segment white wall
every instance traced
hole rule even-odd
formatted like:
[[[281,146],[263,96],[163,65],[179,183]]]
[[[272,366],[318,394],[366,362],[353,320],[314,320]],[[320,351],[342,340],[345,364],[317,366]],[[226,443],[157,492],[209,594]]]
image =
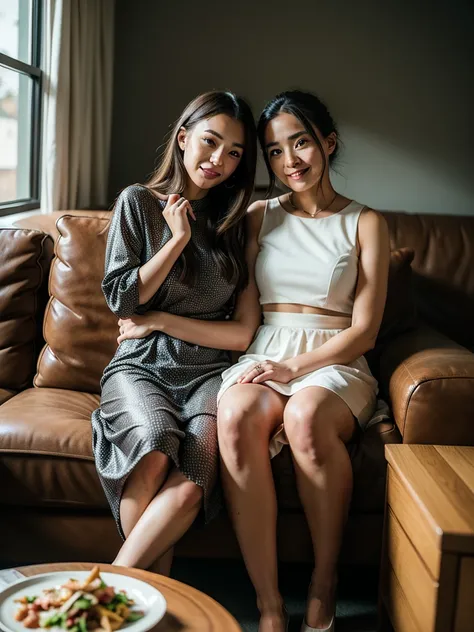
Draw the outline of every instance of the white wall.
[[[119,189],[132,182],[142,181],[152,169],[162,137],[188,101],[198,93],[210,89],[231,89],[249,99],[257,116],[267,99],[283,89],[298,87],[316,92],[328,105],[341,131],[344,147],[334,181],[340,191],[378,209],[474,215],[474,177],[471,145],[474,141],[472,82],[474,53],[474,12],[471,0],[406,0],[382,2],[378,0],[241,0],[237,2],[181,0],[117,0],[115,88],[110,191],[111,199]],[[258,183],[266,182],[264,170],[259,166]]]

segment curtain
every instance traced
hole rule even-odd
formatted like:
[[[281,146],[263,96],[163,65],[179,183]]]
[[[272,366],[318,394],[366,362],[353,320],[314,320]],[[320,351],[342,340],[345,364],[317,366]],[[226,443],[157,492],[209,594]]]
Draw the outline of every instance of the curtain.
[[[107,202],[107,185],[110,147],[113,77],[114,8],[115,0],[44,0],[43,52],[43,117],[41,186],[41,207],[43,214],[57,210],[103,207]]]

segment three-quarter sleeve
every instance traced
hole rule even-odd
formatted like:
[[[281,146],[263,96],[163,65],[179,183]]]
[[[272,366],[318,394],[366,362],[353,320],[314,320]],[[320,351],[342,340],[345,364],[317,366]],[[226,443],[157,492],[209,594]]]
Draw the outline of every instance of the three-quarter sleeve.
[[[134,314],[139,304],[138,272],[141,265],[141,256],[143,248],[143,239],[138,200],[133,191],[135,187],[131,186],[123,191],[117,200],[109,229],[106,251],[105,264],[105,275],[101,285],[107,303],[112,312],[120,318],[127,318]]]

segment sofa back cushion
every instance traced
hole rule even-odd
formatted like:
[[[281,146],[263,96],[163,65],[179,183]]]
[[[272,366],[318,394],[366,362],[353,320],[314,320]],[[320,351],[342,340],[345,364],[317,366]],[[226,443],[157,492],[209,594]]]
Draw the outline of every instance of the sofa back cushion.
[[[62,216],[57,223],[59,237],[56,243],[56,257],[51,268],[50,289],[51,297],[45,316],[44,333],[47,344],[40,357],[34,385],[64,388],[99,393],[101,373],[116,351],[117,321],[106,305],[101,289],[104,267],[105,250],[109,220],[102,217]],[[389,225],[392,249],[391,272],[387,304],[379,337],[380,342],[407,328],[414,321],[413,305],[409,299],[411,295],[410,265],[413,249],[414,258],[412,263],[414,294],[418,315],[437,329],[468,347],[474,348],[474,223],[474,217],[426,216],[386,212],[385,216]]]
[[[413,215],[396,212],[384,212],[384,216],[388,222],[392,248],[408,247],[414,249],[415,255],[412,263],[414,294],[419,317],[435,328],[464,346],[474,350],[474,216],[430,215]]]
[[[3,228],[0,232],[0,388],[18,391],[31,385],[38,353],[41,343],[41,322],[47,294],[47,272],[52,257],[53,243],[50,237],[42,232],[29,229]]]
[[[104,260],[109,220],[95,217],[62,216],[57,223],[59,234],[55,247],[55,257],[51,266],[49,283],[50,299],[45,313],[44,326],[45,345],[39,359],[34,384],[39,387],[52,387],[96,393],[100,393],[100,379],[104,369],[116,351],[118,331],[117,319],[107,307],[101,288],[104,271]]]
[[[376,344],[384,343],[388,340],[414,327],[417,323],[415,303],[413,293],[412,273],[411,264],[414,258],[414,251],[409,248],[401,248],[391,251],[390,256],[389,274],[386,300],[383,317]]]

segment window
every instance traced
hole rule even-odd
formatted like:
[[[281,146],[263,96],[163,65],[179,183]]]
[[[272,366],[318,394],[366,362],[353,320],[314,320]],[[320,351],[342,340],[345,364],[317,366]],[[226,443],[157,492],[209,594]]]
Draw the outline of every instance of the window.
[[[41,14],[41,0],[0,0],[0,215],[24,211],[39,207],[40,124],[41,88],[42,74],[40,68]]]

